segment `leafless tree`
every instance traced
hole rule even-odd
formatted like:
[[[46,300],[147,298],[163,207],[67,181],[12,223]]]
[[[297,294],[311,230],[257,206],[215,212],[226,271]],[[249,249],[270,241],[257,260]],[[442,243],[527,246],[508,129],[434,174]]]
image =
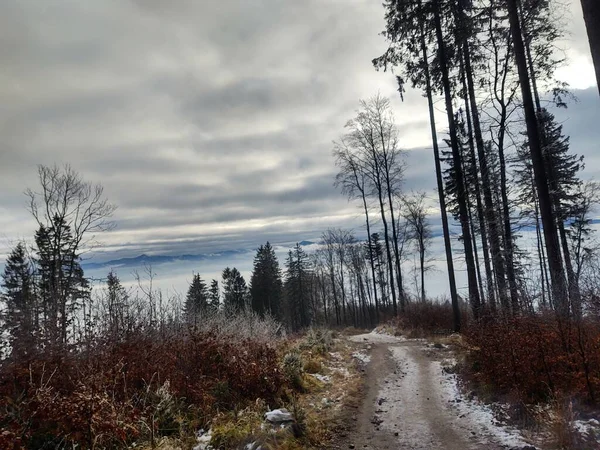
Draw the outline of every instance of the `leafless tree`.
[[[38,169],[40,191],[26,189],[26,195],[29,200],[29,210],[39,226],[36,242],[43,272],[43,309],[49,337],[55,343],[67,343],[68,326],[72,321],[73,315],[79,306],[78,302],[81,298],[81,289],[86,289],[82,271],[79,265],[81,254],[97,245],[96,235],[100,232],[109,230],[115,225],[109,220],[116,208],[104,198],[102,185],[85,182],[80,175],[68,165],[61,168],[57,166],[49,167],[41,165]]]
[[[115,224],[110,219],[117,208],[104,197],[104,189],[102,185],[84,181],[81,176],[69,164],[62,167],[56,166],[50,167],[41,165],[37,168],[41,188],[38,192],[28,188],[25,193],[29,200],[29,210],[37,222],[39,226],[50,226],[57,217],[70,227],[74,239],[73,252],[89,251],[98,244],[96,237],[97,233],[112,230]]]
[[[404,303],[400,262],[398,255],[398,245],[394,206],[392,199],[399,192],[403,174],[404,166],[402,152],[398,144],[398,131],[391,110],[389,100],[378,95],[368,100],[360,102],[361,107],[354,119],[350,120],[346,126],[348,131],[342,138],[345,148],[355,155],[360,168],[366,175],[369,182],[369,195],[374,197],[378,204],[384,231],[387,258],[389,265],[389,276],[394,312],[397,315],[397,292],[400,297],[401,309]],[[394,260],[392,253],[396,256]]]
[[[425,192],[418,192],[404,198],[403,205],[404,205],[403,214],[409,228],[408,232],[410,238],[413,242],[419,258],[420,288],[420,296],[422,301],[426,300],[425,281],[425,272],[431,268],[428,264],[427,255],[431,241],[432,236],[430,224],[427,219],[427,207],[426,202],[427,198]]]

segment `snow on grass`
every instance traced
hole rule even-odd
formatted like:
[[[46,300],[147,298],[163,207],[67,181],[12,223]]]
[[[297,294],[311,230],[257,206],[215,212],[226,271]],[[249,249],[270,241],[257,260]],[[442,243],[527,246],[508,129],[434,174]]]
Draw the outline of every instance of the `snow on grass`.
[[[206,432],[202,429],[198,431],[197,436],[197,441],[198,445],[194,446],[192,450],[209,450],[213,447],[210,446],[210,442],[212,438],[212,432],[213,431],[209,430]]]
[[[326,375],[322,375],[318,373],[314,373],[316,374],[308,374],[313,377],[319,381],[326,384],[331,382],[331,377]]]
[[[452,409],[454,409],[459,418],[469,422],[469,427],[483,435],[491,436],[502,445],[512,448],[520,448],[529,445],[524,439],[520,431],[513,427],[498,422],[491,407],[481,402],[475,396],[471,399],[464,396],[460,390],[458,384],[457,375],[450,373],[443,368],[451,366],[452,360],[449,364],[445,363],[443,367],[441,362],[433,362],[434,366],[434,372],[439,374],[441,391]]]
[[[363,363],[364,364],[368,364],[371,360],[371,356],[365,353],[366,352],[358,351],[360,352],[355,352],[351,355],[356,359],[357,359]]]
[[[350,377],[350,373],[347,367],[332,367],[330,368],[331,372],[339,373],[337,374],[341,375],[343,378],[347,378]]]
[[[600,443],[600,422],[595,419],[591,419],[587,420],[575,420],[573,423],[573,427],[577,432],[586,437],[592,438],[594,440],[598,443]]]

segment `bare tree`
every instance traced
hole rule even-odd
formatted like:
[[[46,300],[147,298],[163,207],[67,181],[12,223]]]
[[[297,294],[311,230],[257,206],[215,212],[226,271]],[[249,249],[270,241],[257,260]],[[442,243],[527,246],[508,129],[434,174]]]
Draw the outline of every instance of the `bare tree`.
[[[371,238],[371,228],[367,198],[368,180],[365,172],[357,156],[353,154],[351,150],[343,139],[338,143],[334,143],[334,156],[336,159],[336,164],[340,169],[336,177],[335,185],[342,188],[342,192],[348,195],[349,199],[357,198],[361,200],[365,216],[368,248],[371,248],[372,243]],[[373,282],[373,290],[377,319],[379,316],[379,305],[377,288],[377,284]],[[375,263],[372,251],[368,253],[373,281],[376,279],[375,272]]]
[[[427,256],[432,236],[430,223],[427,218],[427,207],[426,202],[427,198],[425,192],[417,192],[405,198],[403,202],[404,207],[403,214],[409,228],[409,237],[413,242],[419,258],[420,288],[420,296],[422,301],[426,300],[425,281],[425,272],[432,267],[428,265]]]
[[[57,217],[63,220],[71,229],[74,239],[74,251],[90,250],[98,244],[96,237],[96,233],[110,230],[114,228],[114,223],[110,219],[116,209],[104,196],[104,189],[102,185],[84,181],[80,175],[69,164],[62,167],[55,166],[51,167],[40,165],[38,171],[41,190],[36,192],[28,188],[25,193],[29,200],[29,210],[37,222],[39,226],[50,226]]]
[[[36,237],[39,259],[39,269],[41,280],[44,314],[52,341],[66,343],[68,327],[74,312],[79,306],[77,302],[83,296],[81,289],[88,290],[79,262],[82,253],[91,249],[98,244],[96,237],[97,233],[111,229],[115,225],[109,220],[116,208],[104,198],[102,186],[84,181],[80,175],[68,165],[61,167],[38,166],[38,171],[40,186],[40,191],[27,190],[26,195],[29,199],[29,210],[35,219],[39,227]]]
[[[389,277],[394,313],[397,314],[397,291],[400,296],[401,308],[404,300],[402,290],[401,269],[398,254],[398,246],[392,198],[398,193],[403,171],[402,153],[398,146],[398,136],[391,112],[389,100],[378,95],[366,101],[361,101],[361,108],[355,118],[349,121],[346,126],[349,131],[343,138],[344,144],[357,158],[369,181],[369,194],[377,199],[384,231],[387,258],[389,265]],[[396,258],[392,257],[392,250]]]

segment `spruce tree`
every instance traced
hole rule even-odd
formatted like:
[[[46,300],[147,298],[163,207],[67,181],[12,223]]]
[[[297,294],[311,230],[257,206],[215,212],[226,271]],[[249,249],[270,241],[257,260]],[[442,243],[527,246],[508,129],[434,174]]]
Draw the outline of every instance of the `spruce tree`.
[[[245,280],[236,267],[231,269],[228,267],[222,272],[222,278],[224,293],[224,305],[227,310],[245,310],[248,298],[248,289]]]
[[[33,281],[33,274],[31,265],[28,260],[24,244],[20,242],[8,256],[2,276],[2,286],[4,290],[3,298],[5,305],[3,331],[8,334],[12,355],[18,358],[23,357],[33,349],[37,315]]]
[[[285,266],[286,270],[285,283],[284,287],[287,304],[288,321],[291,328],[296,330],[310,326],[311,321],[311,313],[309,309],[309,287],[310,265],[308,256],[298,243],[293,250],[289,251]]]
[[[208,290],[206,285],[199,274],[195,274],[189,287],[186,297],[184,308],[184,313],[189,322],[195,322],[199,314],[206,309],[208,302]]]
[[[254,311],[262,315],[269,314],[276,318],[281,318],[281,313],[282,291],[283,287],[282,283],[281,272],[277,258],[271,245],[268,241],[264,246],[260,246],[255,257],[250,290],[252,307]]]
[[[215,311],[219,310],[220,302],[220,291],[219,284],[217,280],[213,279],[211,282],[208,293],[208,301],[209,307]]]
[[[69,327],[73,324],[77,311],[82,307],[82,303],[89,299],[90,291],[89,282],[85,278],[80,263],[80,256],[75,252],[76,246],[71,229],[64,219],[57,215],[50,226],[41,225],[36,234],[35,238],[37,255],[36,259],[37,273],[37,287],[41,298],[45,334],[50,343],[67,344]]]
[[[118,336],[123,330],[125,323],[125,311],[128,301],[128,295],[119,278],[115,272],[112,270],[108,273],[106,283],[107,283],[108,323],[109,333],[114,336]]]

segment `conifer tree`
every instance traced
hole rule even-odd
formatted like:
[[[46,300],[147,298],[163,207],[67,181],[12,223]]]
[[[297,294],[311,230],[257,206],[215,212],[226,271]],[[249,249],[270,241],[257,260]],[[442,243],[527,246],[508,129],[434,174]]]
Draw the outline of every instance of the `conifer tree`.
[[[62,217],[57,215],[49,227],[43,225],[37,230],[35,238],[37,255],[36,262],[37,270],[36,274],[37,286],[42,305],[44,331],[49,342],[56,344],[63,344],[67,343],[69,327],[72,325],[75,313],[89,297],[90,293],[89,282],[85,279],[79,256],[75,251],[75,244],[71,228]]]
[[[34,340],[37,324],[37,314],[33,280],[33,272],[27,256],[24,243],[18,243],[7,258],[2,277],[2,286],[4,290],[3,301],[5,305],[3,317],[3,331],[8,334],[11,354],[17,358],[24,357],[33,350]]]
[[[246,307],[248,299],[248,289],[245,280],[237,268],[231,268],[227,267],[222,274],[222,280],[224,292],[224,307],[229,310],[244,310]]]
[[[205,282],[204,282],[199,274],[194,274],[193,278],[188,290],[185,301],[184,310],[185,315],[190,322],[195,322],[199,314],[206,309],[208,302],[208,290]]]
[[[220,289],[219,284],[217,280],[213,279],[211,282],[208,293],[208,301],[209,307],[216,311],[220,308]]]
[[[284,286],[287,306],[288,321],[292,329],[297,330],[309,326],[311,322],[311,318],[309,308],[310,300],[309,295],[310,287],[309,283],[310,267],[308,256],[298,243],[293,250],[289,251],[285,266],[286,267],[285,282]]]
[[[254,261],[254,267],[251,279],[250,288],[251,302],[253,310],[261,315],[268,314],[276,318],[281,318],[281,307],[283,292],[282,293],[283,286],[279,264],[273,248],[268,241],[265,245],[261,245],[257,251]]]
[[[109,333],[113,336],[118,336],[121,331],[122,333],[125,322],[126,307],[128,303],[128,295],[119,278],[115,272],[112,269],[107,276],[107,301],[108,325]]]

